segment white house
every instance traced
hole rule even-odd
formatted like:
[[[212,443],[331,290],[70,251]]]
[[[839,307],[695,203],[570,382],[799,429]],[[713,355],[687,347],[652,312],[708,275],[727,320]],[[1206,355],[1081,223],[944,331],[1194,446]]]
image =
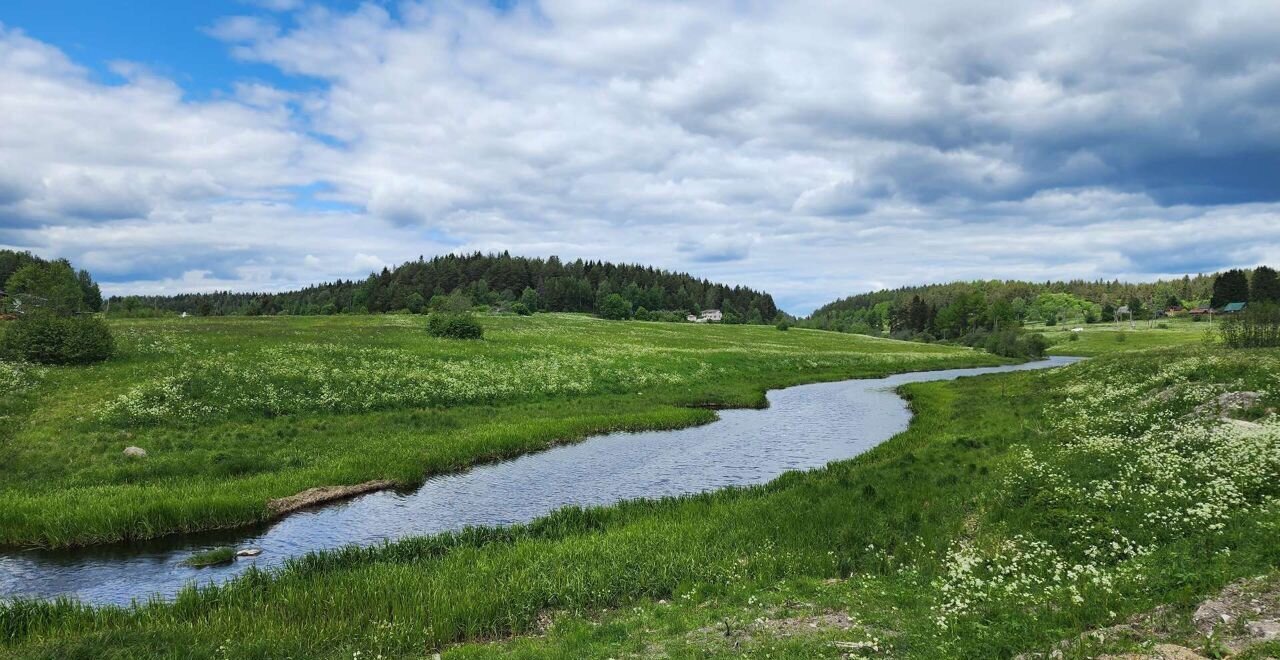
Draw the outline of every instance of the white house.
[[[699,320],[698,316],[691,314],[690,314],[686,317],[688,322],[698,322]]]
[[[698,320],[700,322],[718,322],[722,321],[722,312],[717,309],[711,309],[707,310],[703,310]]]

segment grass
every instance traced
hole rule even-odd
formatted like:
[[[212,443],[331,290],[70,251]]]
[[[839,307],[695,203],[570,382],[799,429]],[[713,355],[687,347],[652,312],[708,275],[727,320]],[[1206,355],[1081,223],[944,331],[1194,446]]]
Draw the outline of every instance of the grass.
[[[1092,357],[1115,352],[1193,345],[1218,342],[1215,331],[1218,323],[1194,322],[1187,318],[1169,318],[1152,324],[1145,321],[1138,321],[1134,327],[1128,323],[1066,324],[1050,327],[1039,326],[1031,330],[1041,333],[1052,345],[1048,352],[1053,355]],[[1077,327],[1083,329],[1078,334],[1070,331]],[[1069,339],[1073,334],[1077,336],[1076,340]]]
[[[220,547],[196,553],[183,562],[188,566],[197,567],[203,567],[227,564],[234,562],[236,557],[236,550],[231,547]]]
[[[422,316],[392,316],[112,320],[121,355],[105,363],[85,368],[38,368],[0,362],[0,545],[64,547],[247,524],[270,517],[266,502],[314,487],[387,479],[404,483],[607,431],[673,428],[711,421],[711,407],[763,405],[765,390],[806,382],[876,376],[903,371],[997,364],[1003,360],[980,352],[799,329],[783,333],[771,327],[607,322],[580,315],[547,314],[530,317],[484,317],[484,341],[455,341],[428,336]],[[130,460],[120,453],[127,446],[142,446],[148,457]]]
[[[0,654],[17,658],[160,657],[421,657],[442,649],[446,658],[535,657],[840,657],[858,644],[903,658],[1009,657],[1023,650],[1048,651],[1060,641],[1166,602],[1185,606],[1235,578],[1273,570],[1280,562],[1280,423],[1268,416],[1257,426],[1221,423],[1201,407],[1225,391],[1258,391],[1265,407],[1280,406],[1280,351],[1226,351],[1197,346],[1113,354],[1053,372],[1026,372],[907,386],[916,416],[907,431],[859,457],[810,472],[790,473],[764,486],[588,510],[568,508],[530,525],[411,539],[381,547],[312,554],[273,574],[254,572],[224,586],[186,590],[175,602],[122,609],[21,601],[0,607]]]

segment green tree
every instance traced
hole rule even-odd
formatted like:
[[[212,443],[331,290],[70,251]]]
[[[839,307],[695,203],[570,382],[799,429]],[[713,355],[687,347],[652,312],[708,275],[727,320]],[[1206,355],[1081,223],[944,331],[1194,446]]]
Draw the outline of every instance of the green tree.
[[[1275,270],[1266,266],[1260,266],[1253,271],[1252,279],[1250,286],[1249,301],[1253,303],[1280,303],[1280,278]]]
[[[530,287],[526,287],[521,294],[519,301],[522,304],[531,312],[539,311],[539,297],[536,290]]]
[[[68,262],[63,260],[48,262],[33,262],[22,267],[10,277],[6,285],[10,294],[25,294],[35,298],[34,306],[45,308],[57,314],[70,314],[80,311],[84,306],[84,293],[79,278]]]
[[[630,303],[618,293],[611,293],[602,301],[598,314],[603,318],[617,320],[623,320],[629,318],[632,312]]]
[[[1213,284],[1212,290],[1211,307],[1219,308],[1233,302],[1244,302],[1250,299],[1250,287],[1247,276],[1243,270],[1233,269],[1218,275]]]

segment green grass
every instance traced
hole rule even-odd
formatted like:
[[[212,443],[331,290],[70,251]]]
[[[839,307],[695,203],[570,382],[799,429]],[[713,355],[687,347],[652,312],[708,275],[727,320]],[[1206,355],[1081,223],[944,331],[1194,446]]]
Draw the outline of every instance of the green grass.
[[[1052,355],[1061,355],[1090,357],[1117,352],[1192,345],[1217,342],[1216,329],[1218,323],[1194,322],[1187,318],[1172,318],[1151,323],[1144,321],[1137,322],[1132,326],[1128,323],[1066,324],[1050,327],[1038,326],[1031,331],[1042,333],[1052,345],[1048,352]],[[1070,332],[1075,327],[1083,328],[1078,334]],[[1074,334],[1078,336],[1076,340],[1069,339]]]
[[[395,316],[152,319],[112,321],[121,353],[109,362],[85,368],[34,368],[0,362],[0,545],[61,547],[239,525],[268,518],[267,501],[314,487],[387,479],[410,485],[430,476],[608,431],[672,428],[712,421],[710,407],[763,405],[765,390],[804,382],[874,376],[903,371],[998,364],[1003,360],[980,352],[799,329],[783,333],[771,327],[608,322],[580,315],[547,314],[530,317],[484,317],[484,341],[458,341],[429,337],[423,317]],[[120,452],[132,444],[148,451],[146,459],[128,459]]]
[[[252,573],[224,586],[186,590],[175,602],[120,609],[22,601],[0,608],[0,654],[19,658],[180,657],[421,657],[442,649],[446,658],[532,657],[842,657],[841,643],[872,643],[896,658],[1009,657],[1023,650],[1045,651],[1085,630],[1109,625],[1161,603],[1188,604],[1237,577],[1273,570],[1280,562],[1280,426],[1272,417],[1259,427],[1220,425],[1194,411],[1224,391],[1259,391],[1265,407],[1280,405],[1280,352],[1183,348],[1115,354],[1053,372],[1023,372],[906,387],[917,415],[907,431],[861,456],[817,471],[787,474],[765,486],[586,510],[569,508],[529,525],[405,540],[386,547],[311,554],[276,574]],[[850,626],[807,625],[834,611],[852,617]]]
[[[236,557],[236,550],[231,547],[220,547],[196,553],[183,562],[188,566],[197,567],[203,567],[227,564],[234,562]]]

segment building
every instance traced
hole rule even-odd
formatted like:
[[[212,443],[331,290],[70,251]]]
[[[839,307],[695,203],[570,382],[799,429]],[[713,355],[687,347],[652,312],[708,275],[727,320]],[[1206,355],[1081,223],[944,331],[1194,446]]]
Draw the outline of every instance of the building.
[[[699,318],[699,322],[718,322],[722,321],[722,312],[717,309],[711,309],[707,310],[703,310]]]
[[[693,314],[689,314],[686,318],[688,322],[698,322],[699,320],[698,316],[697,316]]]
[[[1220,313],[1228,314],[1240,312],[1246,309],[1247,303],[1243,302],[1234,302],[1226,304],[1222,309]]]
[[[1194,308],[1189,311],[1189,314],[1194,317],[1204,316],[1211,315],[1212,311],[1210,308],[1204,307],[1197,307],[1199,308]]]

